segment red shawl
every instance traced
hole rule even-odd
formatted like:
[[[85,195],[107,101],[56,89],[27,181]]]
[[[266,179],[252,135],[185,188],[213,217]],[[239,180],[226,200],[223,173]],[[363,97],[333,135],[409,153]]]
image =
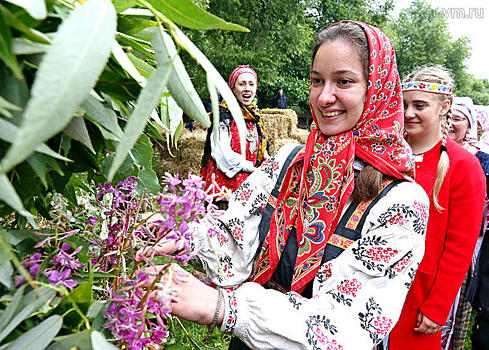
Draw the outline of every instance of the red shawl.
[[[397,69],[394,48],[387,36],[377,28],[361,22],[354,22],[364,30],[367,36],[370,50],[368,88],[362,116],[354,128],[338,135],[326,136],[319,131],[316,118],[313,113],[314,125],[306,144],[305,150],[289,168],[283,182],[270,225],[270,231],[265,241],[254,270],[252,280],[263,285],[270,279],[278,264],[289,235],[295,227],[299,247],[291,286],[291,290],[301,292],[315,276],[320,266],[325,246],[335,230],[343,209],[354,188],[353,160],[357,156],[373,166],[384,174],[395,178],[412,180],[414,176],[414,166],[411,150],[403,138],[403,106],[400,81]]]

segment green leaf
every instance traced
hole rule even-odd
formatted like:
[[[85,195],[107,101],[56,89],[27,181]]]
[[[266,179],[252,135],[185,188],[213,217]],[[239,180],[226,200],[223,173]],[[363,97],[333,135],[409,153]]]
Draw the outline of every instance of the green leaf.
[[[91,338],[93,350],[118,350],[117,347],[110,343],[104,338],[102,334],[96,331],[92,331]]]
[[[108,176],[109,182],[114,177],[115,173],[126,157],[130,150],[136,142],[141,132],[143,131],[149,116],[158,104],[165,88],[171,68],[172,67],[160,65],[152,75],[138,97],[135,108],[124,129],[124,135],[116,149],[116,155],[110,169]]]
[[[134,7],[136,4],[137,6],[137,0],[114,0],[114,5],[117,13],[123,12],[124,11],[129,8]]]
[[[87,329],[86,330],[65,336],[57,337],[53,340],[56,340],[46,349],[49,350],[92,350],[90,335],[92,331]]]
[[[114,41],[112,49],[112,53],[115,59],[128,74],[139,84],[144,87],[146,83],[146,79],[142,76],[131,61],[127,55],[118,43]]]
[[[32,215],[26,211],[20,198],[16,192],[14,188],[5,174],[0,174],[0,200],[7,204],[19,213],[27,217]]]
[[[39,20],[46,18],[47,14],[47,10],[46,8],[45,1],[43,0],[31,0],[27,1],[23,0],[5,0],[7,1],[25,9],[28,14],[32,17]]]
[[[130,53],[127,53],[127,56],[131,62],[141,75],[146,78],[149,78],[153,72],[154,72],[155,68],[147,63],[143,60]]]
[[[143,134],[139,138],[137,142],[134,146],[131,152],[134,158],[136,164],[140,165],[141,167],[151,169],[152,164],[153,148],[152,144],[148,136]]]
[[[107,61],[115,35],[116,17],[112,3],[108,0],[90,0],[74,11],[60,26],[51,46],[44,56],[36,75],[32,90],[32,96],[27,105],[20,128],[15,141],[1,162],[1,172],[5,173],[28,157],[31,152],[40,144],[63,129],[67,125],[76,109],[85,98],[95,84]]]
[[[93,298],[92,291],[92,282],[90,281],[86,281],[75,288],[70,294],[70,295],[74,302],[78,304],[87,304],[91,303]]]
[[[12,318],[17,311],[18,308],[24,292],[26,286],[24,285],[17,289],[15,293],[7,307],[2,314],[0,318],[0,331],[1,331],[5,328]]]
[[[119,125],[117,121],[117,116],[112,109],[106,107],[94,97],[90,95],[82,104],[82,107],[91,119],[118,137],[122,137],[123,132]]]
[[[96,153],[93,148],[87,128],[84,119],[79,117],[75,117],[70,120],[67,126],[63,129],[63,133],[71,137],[71,138],[80,142],[93,152],[92,153]]]
[[[19,80],[23,77],[22,72],[18,63],[16,57],[13,53],[12,48],[12,36],[11,31],[9,26],[5,25],[7,22],[7,18],[4,12],[9,12],[4,8],[0,6],[0,23],[3,23],[0,27],[0,57],[5,63],[12,71]]]
[[[193,85],[180,57],[177,52],[175,45],[171,37],[166,32],[158,31],[154,35],[153,45],[156,57],[159,65],[171,65],[173,68],[168,81],[168,90],[178,104],[189,117],[197,121],[206,127],[210,127],[210,121],[202,102]]]
[[[193,56],[206,72],[208,77],[219,91],[226,102],[236,123],[240,136],[241,154],[245,155],[246,127],[242,113],[238,103],[233,93],[224,79],[208,59],[179,28],[175,26],[174,31],[179,43]]]
[[[2,340],[13,330],[25,319],[29,317],[32,313],[36,311],[44,305],[56,292],[48,288],[40,288],[30,292],[22,299],[21,304],[17,313],[13,317],[7,325],[0,333],[0,341]]]
[[[4,12],[6,20],[9,25],[25,35],[29,39],[35,42],[47,44],[51,43],[49,37],[45,34],[34,29],[29,27],[20,20],[17,15],[13,14],[4,7],[0,5],[0,10]]]
[[[6,350],[17,350],[32,349],[41,350],[47,347],[58,333],[63,323],[63,318],[59,315],[54,315],[44,320],[42,323],[41,323],[20,336],[9,345]]]
[[[138,177],[140,180],[136,189],[139,193],[142,193],[144,189],[146,189],[148,193],[152,193],[155,194],[159,192],[160,186],[156,172],[151,169],[143,169],[138,173]]]
[[[10,118],[12,118],[13,117],[9,110],[19,111],[23,110],[21,108],[9,102],[0,96],[0,113],[1,113]]]
[[[0,266],[0,283],[4,285],[7,288],[13,288],[14,286],[12,282],[12,275],[14,271],[10,261],[4,261]]]
[[[18,127],[8,121],[4,119],[0,118],[0,139],[6,141],[10,143],[14,142],[18,133],[19,129]],[[71,160],[51,150],[46,144],[42,143],[36,147],[35,150],[36,151],[61,160],[67,161],[71,161]]]
[[[13,38],[13,53],[16,55],[27,55],[43,53],[47,51],[50,46],[48,45],[35,42],[22,38]]]
[[[152,6],[174,22],[188,28],[201,30],[220,29],[245,32],[249,32],[249,29],[246,28],[239,25],[227,22],[222,19],[207,12],[197,5],[191,0],[147,0]]]

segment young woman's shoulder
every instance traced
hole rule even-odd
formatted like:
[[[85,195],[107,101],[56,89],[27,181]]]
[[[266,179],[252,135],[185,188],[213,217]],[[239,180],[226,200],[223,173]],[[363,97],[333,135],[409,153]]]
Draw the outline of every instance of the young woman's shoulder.
[[[418,184],[414,182],[406,181],[402,181],[396,185],[387,193],[386,197],[386,201],[393,202],[401,202],[405,204],[410,205],[414,203],[414,202],[429,205],[429,199],[424,189]]]

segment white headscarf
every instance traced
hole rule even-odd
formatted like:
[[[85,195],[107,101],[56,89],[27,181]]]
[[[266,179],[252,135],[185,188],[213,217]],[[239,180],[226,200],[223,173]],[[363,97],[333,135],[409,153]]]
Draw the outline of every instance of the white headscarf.
[[[464,114],[467,118],[469,122],[469,129],[466,135],[466,141],[472,144],[477,142],[477,128],[476,113],[473,101],[470,97],[454,97],[452,108],[459,111]]]

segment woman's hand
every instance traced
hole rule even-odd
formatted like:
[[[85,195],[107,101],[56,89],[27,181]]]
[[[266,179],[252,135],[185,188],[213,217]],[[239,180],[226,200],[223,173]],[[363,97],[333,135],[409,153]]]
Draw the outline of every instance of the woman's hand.
[[[414,331],[424,334],[432,334],[436,333],[441,330],[442,327],[443,326],[431,320],[427,317],[420,311],[418,311],[416,326],[416,328],[414,328]]]
[[[172,280],[179,290],[176,302],[172,303],[172,314],[181,318],[201,324],[206,325],[212,323],[216,310],[218,299],[218,291],[215,289],[206,285],[176,264],[171,265],[174,273],[180,277]],[[222,323],[224,312],[223,308],[221,308],[217,326]]]

